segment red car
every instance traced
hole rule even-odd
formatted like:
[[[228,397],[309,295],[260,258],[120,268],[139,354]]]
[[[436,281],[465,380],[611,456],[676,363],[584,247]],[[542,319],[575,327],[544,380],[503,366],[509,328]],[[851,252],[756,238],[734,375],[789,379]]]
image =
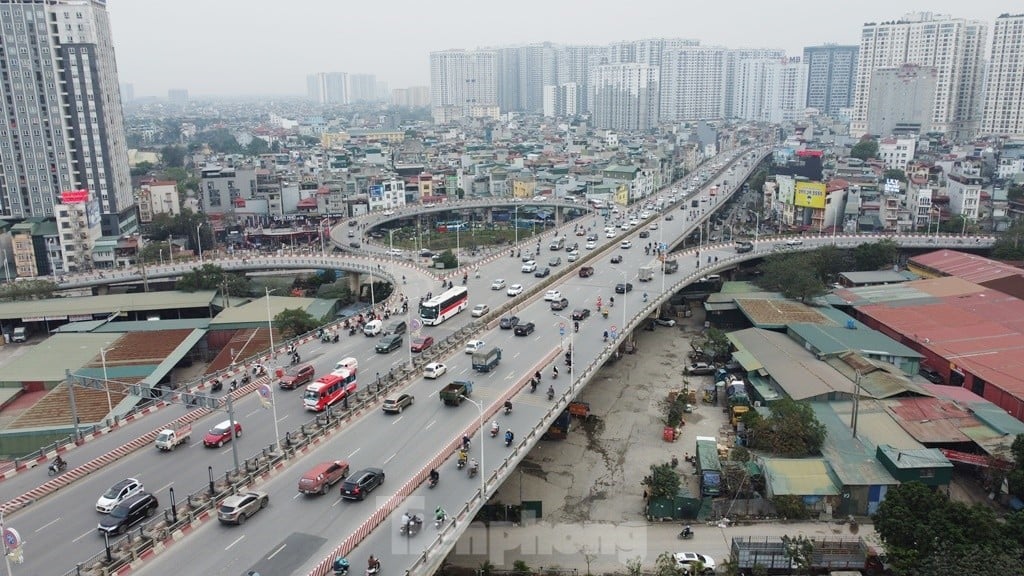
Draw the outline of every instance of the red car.
[[[221,447],[225,443],[231,441],[233,437],[240,437],[242,434],[242,428],[240,422],[234,421],[234,430],[232,434],[232,426],[230,420],[226,420],[219,423],[208,431],[204,438],[204,445],[207,447]]]
[[[417,337],[413,339],[411,346],[411,352],[421,352],[432,346],[434,343],[434,339],[428,335],[424,337]]]

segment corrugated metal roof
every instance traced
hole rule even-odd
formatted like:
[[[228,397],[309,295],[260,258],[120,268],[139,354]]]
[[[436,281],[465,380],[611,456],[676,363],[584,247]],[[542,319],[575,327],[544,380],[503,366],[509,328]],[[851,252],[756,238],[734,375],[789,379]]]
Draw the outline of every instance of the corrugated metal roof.
[[[14,383],[29,382],[59,382],[64,380],[66,369],[74,372],[89,363],[97,355],[100,348],[107,347],[119,339],[118,334],[56,334],[35,345],[25,347],[25,352],[9,360],[0,374],[1,381]]]
[[[814,308],[802,303],[791,300],[761,299],[749,299],[745,297],[735,300],[743,313],[753,325],[760,327],[782,327],[792,323],[802,322],[807,323],[832,323],[829,319]]]
[[[886,454],[893,464],[901,469],[934,468],[952,468],[953,464],[936,448],[924,448],[913,450],[900,449],[886,445],[882,445],[878,448],[885,454]]]
[[[903,428],[921,444],[958,443],[972,441],[962,430],[977,426],[979,423],[971,412],[951,402],[935,398],[919,397],[904,397],[885,400],[885,404]]]
[[[830,366],[821,361],[786,335],[757,328],[750,328],[728,334],[729,339],[757,358],[769,375],[792,399],[799,400],[836,392],[850,393],[853,383]]]
[[[834,354],[851,350],[866,355],[896,356],[906,358],[922,358],[921,354],[883,334],[851,319],[856,328],[852,329],[842,326],[831,326],[816,324],[797,323],[788,325],[788,329],[823,354]]]
[[[1013,266],[1001,263],[991,259],[976,255],[952,250],[940,250],[911,258],[910,267],[917,266],[950,276],[955,276],[971,282],[978,283],[1009,276],[1022,274],[1022,270]]]
[[[20,319],[28,317],[59,317],[109,314],[116,312],[190,308],[207,308],[216,295],[215,291],[182,292],[178,291],[117,294],[84,297],[56,298],[18,302],[10,302],[0,303],[0,319]]]
[[[877,271],[856,271],[840,273],[840,277],[845,279],[853,284],[898,284],[913,279],[914,275],[909,276],[903,272],[888,270],[881,270]]]
[[[840,491],[826,461],[820,458],[796,459],[774,458],[766,458],[761,461],[766,483],[772,496],[792,495],[797,496],[831,496],[838,495]]]
[[[852,406],[852,402],[811,402],[810,406],[819,422],[826,427],[827,433],[822,449],[822,453],[829,463],[831,470],[842,486],[889,485],[898,484],[895,480],[875,457],[873,444],[863,442],[863,434],[856,438],[852,437],[851,421],[848,414],[838,414],[833,407]],[[858,420],[858,431],[864,423],[862,419]]]
[[[260,299],[251,301],[241,306],[223,309],[210,323],[211,329],[216,329],[228,324],[248,324],[261,322],[266,323],[268,319],[267,301],[265,297]],[[312,298],[305,298],[274,296],[270,296],[270,313],[271,319],[286,309],[296,309],[307,310],[315,304],[318,299]]]
[[[848,379],[850,392],[859,384],[860,395],[875,398],[886,398],[905,393],[909,390],[916,391],[916,387],[894,366],[878,361],[874,361],[852,353],[848,353],[837,356],[828,357],[822,361],[827,364]]]

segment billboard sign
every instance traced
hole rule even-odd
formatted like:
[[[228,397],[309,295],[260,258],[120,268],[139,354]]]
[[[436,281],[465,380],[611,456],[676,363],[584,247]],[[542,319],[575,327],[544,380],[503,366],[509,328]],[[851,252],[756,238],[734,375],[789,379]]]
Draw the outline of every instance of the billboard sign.
[[[92,229],[101,226],[101,214],[99,202],[95,200],[86,203],[87,228]]]
[[[88,201],[89,197],[89,191],[86,189],[80,189],[76,190],[67,190],[61,192],[61,203],[66,204],[76,204]]]
[[[379,200],[383,197],[383,185],[374,185],[369,187],[369,192],[372,199]]]
[[[813,182],[799,181],[795,183],[794,206],[816,209],[825,209],[826,189],[825,183],[820,182]]]

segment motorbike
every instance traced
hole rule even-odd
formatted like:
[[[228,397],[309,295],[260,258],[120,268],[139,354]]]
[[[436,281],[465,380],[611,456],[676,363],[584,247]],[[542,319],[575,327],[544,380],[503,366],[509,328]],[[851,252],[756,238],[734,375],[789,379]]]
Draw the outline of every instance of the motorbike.
[[[687,527],[682,530],[678,535],[678,539],[692,539],[694,535],[693,531]]]
[[[296,365],[300,363],[301,359],[298,353],[296,353],[292,355],[291,360],[291,365]]]
[[[513,436],[509,435],[508,434],[505,438],[505,447],[510,447],[513,441]]]
[[[433,488],[437,486],[439,479],[440,478],[434,477],[433,477],[429,479],[428,487],[432,489]]]
[[[457,469],[459,470],[463,469],[466,465],[466,461],[464,460],[458,460],[457,463]]]
[[[419,531],[422,524],[422,519],[414,515],[411,520],[408,524],[403,524],[400,528],[400,535],[406,535],[411,537],[416,535]]]
[[[55,461],[50,463],[48,470],[48,475],[53,476],[57,474],[62,473],[67,469],[67,463],[64,459],[59,462]]]
[[[477,473],[479,469],[478,465],[475,464],[469,468],[468,473],[469,478],[474,478]]]
[[[506,405],[504,409],[504,414],[506,415],[510,415],[512,411],[512,406],[510,405]]]
[[[334,343],[338,343],[340,339],[340,335],[336,332],[333,334],[332,341]]]
[[[220,380],[216,380],[212,382],[211,391],[214,392],[218,392],[222,390],[223,386],[223,382]]]
[[[356,333],[356,329],[354,326],[349,328],[349,335],[351,336],[355,334]]]
[[[348,561],[345,557],[339,557],[334,560],[332,567],[334,576],[347,576],[349,571],[350,565]]]
[[[555,368],[552,373],[552,380],[557,379],[558,375],[558,371],[557,368]]]
[[[548,391],[547,392],[547,398],[549,401],[554,399],[555,392],[553,388],[554,387],[549,387]]]
[[[441,515],[443,516],[435,517],[435,528],[439,530],[446,520],[446,515]]]
[[[499,432],[499,428],[497,427],[492,427],[490,431],[490,435],[492,438],[497,436]]]
[[[380,573],[380,569],[379,565],[377,565],[372,568],[368,568],[365,573],[366,576],[376,576]]]
[[[531,378],[530,385],[530,392],[533,393],[537,390],[538,382],[535,378]]]

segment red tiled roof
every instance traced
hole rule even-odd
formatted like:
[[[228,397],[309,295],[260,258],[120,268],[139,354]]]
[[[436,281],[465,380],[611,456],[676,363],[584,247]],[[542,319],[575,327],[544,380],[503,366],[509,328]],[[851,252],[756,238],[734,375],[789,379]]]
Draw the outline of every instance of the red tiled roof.
[[[297,206],[299,208],[317,208],[317,199],[314,197],[310,197],[308,198],[304,198],[298,201]]]

